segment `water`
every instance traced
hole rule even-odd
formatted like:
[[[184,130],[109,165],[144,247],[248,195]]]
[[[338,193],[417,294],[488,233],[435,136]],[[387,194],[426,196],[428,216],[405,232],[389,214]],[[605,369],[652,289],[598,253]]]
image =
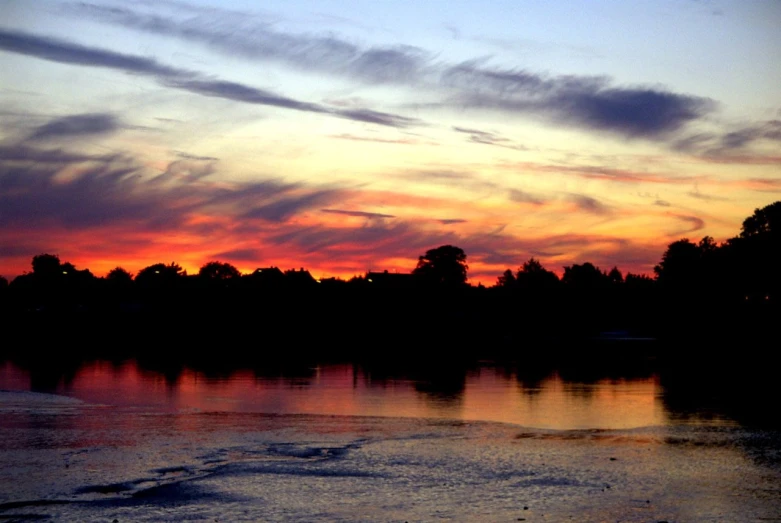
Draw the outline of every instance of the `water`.
[[[0,519],[83,521],[516,521],[781,521],[781,440],[777,428],[750,423],[732,408],[648,370],[625,377],[498,367],[488,363],[444,372],[391,370],[347,364],[227,370],[216,376],[173,365],[162,368],[131,362],[84,362],[53,371],[43,368],[24,369],[8,362],[0,365]]]
[[[493,421],[538,428],[571,429],[601,428],[606,429],[662,425],[670,422],[661,400],[661,389],[657,376],[628,379],[600,379],[589,383],[565,381],[556,373],[531,381],[525,381],[511,370],[487,366],[430,376],[377,376],[377,372],[349,364],[306,367],[294,371],[298,376],[264,375],[248,370],[232,371],[226,375],[213,377],[185,368],[166,373],[144,370],[133,361],[116,364],[103,361],[82,364],[72,375],[41,378],[8,363],[0,367],[0,388],[44,391],[80,399],[88,403],[157,409],[167,411],[239,412],[428,418],[439,418],[468,421]]]

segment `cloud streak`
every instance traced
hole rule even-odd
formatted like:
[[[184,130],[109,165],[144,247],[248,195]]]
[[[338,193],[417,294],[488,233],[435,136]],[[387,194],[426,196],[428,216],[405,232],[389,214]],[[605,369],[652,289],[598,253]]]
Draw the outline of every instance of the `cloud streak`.
[[[516,145],[510,140],[492,132],[454,126],[452,129],[457,132],[467,134],[469,135],[469,141],[473,143],[497,146],[520,151],[526,151],[529,149],[521,145]]]
[[[545,200],[529,193],[528,192],[515,189],[511,189],[509,192],[509,199],[514,202],[518,203],[531,204],[536,206],[540,206],[545,204]]]
[[[607,206],[594,198],[585,195],[571,194],[568,199],[580,210],[587,213],[602,216],[606,216],[612,214],[612,210]]]
[[[768,120],[756,124],[742,127],[721,133],[703,132],[688,135],[675,141],[672,146],[679,151],[696,155],[707,161],[719,163],[771,164],[781,164],[781,157],[776,153],[756,152],[754,147],[768,145],[775,149],[781,141],[781,120]]]
[[[89,47],[52,38],[37,36],[21,32],[4,29],[0,29],[0,49],[6,51],[60,63],[113,69],[140,74],[165,77],[170,76],[177,76],[191,74],[184,70],[166,66],[151,58],[137,56]]]
[[[320,104],[301,101],[240,83],[203,77],[200,73],[180,68],[166,66],[151,58],[142,57],[89,47],[58,39],[32,35],[16,31],[0,29],[0,50],[21,54],[59,63],[106,68],[149,76],[165,86],[204,96],[221,98],[239,102],[321,114],[359,122],[399,128],[424,124],[418,119],[362,108],[351,109],[331,108]]]
[[[240,55],[252,60],[275,61],[303,71],[317,71],[339,77],[346,77],[370,84],[394,84],[416,89],[437,89],[447,100],[436,104],[457,108],[489,109],[522,116],[532,115],[559,125],[570,125],[591,130],[611,133],[629,138],[667,140],[669,135],[716,110],[715,101],[706,98],[676,93],[660,87],[617,87],[607,76],[550,76],[515,68],[504,68],[488,65],[484,59],[455,63],[438,62],[432,53],[413,46],[362,47],[333,35],[322,36],[284,32],[273,29],[270,24],[246,13],[212,10],[207,14],[178,19],[122,8],[108,8],[82,3],[74,11],[100,21],[149,33],[195,42],[230,56]],[[472,133],[474,143],[504,145],[496,137],[478,133]]]
[[[131,158],[122,155],[90,156],[24,147],[22,155],[3,157],[0,161],[0,227],[30,230],[56,225],[81,229],[99,228],[118,225],[158,232],[185,227],[194,216],[228,216],[237,221],[258,220],[269,222],[283,222],[301,213],[338,199],[340,190],[327,187],[309,187],[272,180],[232,185],[215,185],[205,179],[214,172],[211,162],[179,160],[170,163],[163,173],[154,175]],[[64,179],[61,173],[71,173]]]
[[[439,145],[435,142],[426,142],[410,138],[389,139],[365,136],[358,136],[344,133],[337,135],[330,135],[330,138],[360,142],[366,142],[386,144],[409,145],[418,145],[422,144],[429,145]]]
[[[701,176],[683,176],[664,173],[655,173],[638,170],[589,165],[567,165],[526,162],[516,162],[505,165],[509,169],[527,172],[535,172],[571,175],[586,179],[639,184],[645,183],[658,184],[689,184],[705,179]]]
[[[320,211],[325,213],[341,215],[353,217],[360,217],[372,219],[394,218],[397,216],[386,214],[379,213],[360,211],[355,211],[336,209],[321,209]]]
[[[272,25],[250,14],[217,9],[180,19],[123,8],[98,6],[93,4],[82,3],[70,8],[79,16],[85,15],[100,21],[148,33],[177,38],[203,45],[225,54],[253,59],[280,62],[308,72],[317,71],[346,76],[369,84],[393,84],[417,82],[430,66],[431,56],[420,48],[407,45],[372,47],[365,49],[333,35],[322,36],[281,32],[273,29]],[[187,12],[192,13],[192,7],[188,7]]]
[[[683,234],[687,234],[701,230],[705,227],[705,222],[700,218],[696,216],[690,215],[686,215],[672,214],[673,217],[682,222],[690,226],[682,230],[677,230],[669,235],[672,236],[679,236]]]
[[[478,61],[467,61],[444,70],[442,77],[445,84],[458,91],[452,101],[454,106],[497,109],[506,112],[538,115],[558,123],[569,124],[588,129],[610,132],[630,138],[666,139],[669,134],[715,110],[716,103],[707,98],[678,94],[657,88],[612,86],[607,77],[562,76],[549,77],[519,69],[503,69],[484,65]]]
[[[113,115],[104,113],[73,115],[62,117],[47,123],[37,128],[29,137],[30,140],[45,140],[56,138],[79,137],[88,135],[109,134],[115,132],[121,127],[118,121]]]

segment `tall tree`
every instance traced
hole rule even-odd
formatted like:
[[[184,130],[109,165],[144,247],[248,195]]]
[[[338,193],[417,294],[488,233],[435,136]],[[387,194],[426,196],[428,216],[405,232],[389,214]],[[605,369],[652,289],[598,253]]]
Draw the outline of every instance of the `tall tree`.
[[[607,275],[608,279],[615,284],[620,284],[624,282],[624,278],[620,270],[615,265]]]
[[[760,209],[756,209],[752,215],[744,220],[740,236],[729,242],[731,258],[737,259],[741,274],[740,285],[746,295],[753,295],[762,299],[768,299],[778,300],[781,296],[781,237],[781,200]]]
[[[173,262],[169,264],[159,263],[146,267],[139,271],[135,279],[137,283],[143,286],[157,287],[166,286],[173,284],[182,276],[186,276],[186,272],[177,264]]]
[[[241,274],[237,268],[230,264],[217,261],[212,261],[205,264],[200,268],[198,276],[205,279],[212,280],[227,280],[235,278],[239,278]]]
[[[703,286],[711,276],[714,256],[718,248],[711,237],[706,236],[697,244],[686,238],[670,243],[659,264],[653,268],[658,282],[669,289],[690,289]]]
[[[533,257],[523,263],[516,274],[516,278],[518,286],[524,289],[538,291],[549,290],[555,287],[559,284],[559,279],[557,275],[551,271],[545,269],[539,261]]]
[[[574,288],[585,289],[596,289],[604,285],[609,282],[608,275],[589,262],[564,267],[564,274],[562,280],[563,283]]]
[[[497,286],[502,287],[513,287],[516,283],[516,278],[511,269],[506,269],[502,275],[497,278]]]
[[[61,273],[61,265],[59,257],[56,255],[45,253],[37,255],[32,258],[32,266],[34,275],[39,278],[55,278]]]
[[[462,285],[466,283],[467,277],[468,266],[466,262],[467,256],[462,249],[451,245],[444,245],[437,248],[428,250],[424,255],[420,256],[416,268],[411,272],[416,276],[426,281],[443,285],[452,286]]]
[[[121,285],[125,285],[131,283],[133,279],[133,277],[131,273],[123,268],[118,266],[113,269],[107,274],[106,279],[110,282]]]
[[[747,238],[766,235],[771,235],[777,237],[781,236],[781,201],[777,201],[761,209],[756,209],[752,215],[744,220],[740,235],[741,238]]]

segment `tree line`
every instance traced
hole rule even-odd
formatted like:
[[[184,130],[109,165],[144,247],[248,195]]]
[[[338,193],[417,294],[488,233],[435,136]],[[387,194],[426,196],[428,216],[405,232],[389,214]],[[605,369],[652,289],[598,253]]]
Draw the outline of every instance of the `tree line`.
[[[529,292],[552,291],[562,286],[597,293],[621,285],[632,288],[649,288],[653,286],[676,293],[719,294],[733,299],[766,300],[777,299],[781,280],[781,200],[756,211],[744,220],[739,234],[718,245],[712,237],[706,236],[697,242],[684,238],[669,244],[660,261],[654,268],[654,278],[640,274],[623,274],[616,266],[606,272],[589,262],[565,266],[561,277],[546,268],[533,256],[514,270],[507,268],[497,279],[494,288]],[[97,278],[87,269],[80,270],[68,262],[62,262],[57,255],[45,253],[32,257],[32,271],[17,277],[11,282],[0,276],[0,291],[5,295],[46,290],[74,291],[99,284],[108,290],[125,291],[133,287],[146,290],[157,290],[183,286],[186,280],[219,288],[231,286],[306,287],[317,283],[363,285],[372,280],[372,272],[346,281],[334,277],[317,281],[304,269],[282,271],[275,267],[260,269],[245,275],[230,263],[211,261],[200,267],[197,275],[190,275],[177,263],[157,263],[141,269],[135,276],[121,267],[114,268],[103,278]],[[468,285],[467,255],[460,247],[444,245],[430,250],[419,257],[416,268],[408,275],[389,276],[387,272],[373,274],[379,283],[388,286],[453,288]]]
[[[345,280],[330,278],[317,280],[305,269],[282,270],[269,266],[244,275],[231,264],[212,260],[191,276],[177,263],[156,263],[133,274],[119,266],[100,278],[48,252],[32,257],[32,271],[15,278],[12,282],[0,281],[0,311],[12,326],[39,334],[84,336],[86,322],[91,328],[137,336],[159,330],[179,339],[185,334],[195,339],[225,340],[228,335],[298,340],[315,346],[325,337],[335,337],[345,344],[385,343],[397,350],[413,343],[429,347],[513,343],[518,340],[594,336],[601,332],[619,330],[659,337],[701,339],[731,336],[779,337],[773,326],[779,309],[781,254],[781,201],[757,210],[743,222],[740,234],[718,245],[710,236],[695,242],[685,238],[669,244],[651,276],[623,273],[616,267],[605,271],[588,262],[566,266],[561,277],[532,258],[498,276],[496,283],[490,287],[468,285],[467,255],[460,247],[445,245],[426,251],[410,274],[371,272]]]

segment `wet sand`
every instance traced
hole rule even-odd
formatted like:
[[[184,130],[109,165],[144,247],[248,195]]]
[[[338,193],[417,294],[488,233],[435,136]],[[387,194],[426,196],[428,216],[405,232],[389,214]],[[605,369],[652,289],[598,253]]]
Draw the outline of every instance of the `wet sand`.
[[[171,412],[154,408],[90,403],[62,395],[0,391],[0,519],[15,521],[401,521],[723,521],[727,522],[769,521],[781,518],[781,444],[778,431],[699,423],[610,430],[545,430],[503,423],[415,418],[209,412],[187,409]]]

